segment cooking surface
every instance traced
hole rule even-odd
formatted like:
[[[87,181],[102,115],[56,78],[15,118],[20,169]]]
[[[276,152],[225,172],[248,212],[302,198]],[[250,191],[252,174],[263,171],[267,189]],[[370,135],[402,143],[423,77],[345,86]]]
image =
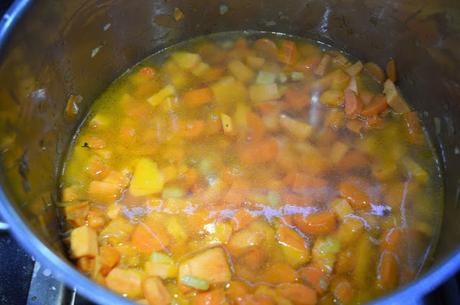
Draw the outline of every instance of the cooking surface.
[[[4,263],[0,265],[0,304],[54,304],[46,301],[42,302],[33,295],[28,295],[29,291],[30,280],[32,276],[34,266],[34,262],[17,244],[8,234],[0,233],[0,258]],[[427,296],[421,304],[460,304],[459,286],[460,280],[460,272],[456,277],[451,279],[431,294]],[[93,304],[77,296],[74,302],[70,303],[55,303],[58,304]],[[13,1],[3,0],[0,4],[0,12]],[[52,277],[45,275],[49,273],[43,269],[42,274],[51,279]],[[49,286],[49,290],[54,291],[53,286]],[[46,287],[42,281],[41,283],[42,287]]]

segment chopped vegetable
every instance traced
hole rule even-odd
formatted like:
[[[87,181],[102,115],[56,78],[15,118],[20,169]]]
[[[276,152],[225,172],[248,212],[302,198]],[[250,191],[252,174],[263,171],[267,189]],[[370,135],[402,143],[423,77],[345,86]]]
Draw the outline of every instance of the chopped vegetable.
[[[294,220],[295,224],[302,232],[306,234],[319,235],[324,235],[330,233],[335,230],[336,226],[336,217],[335,213],[329,212],[321,212],[305,216],[299,214],[294,216]]]
[[[396,82],[397,76],[396,68],[396,64],[394,59],[392,59],[387,63],[386,68],[386,73],[388,77],[392,82]]]
[[[383,83],[385,79],[385,75],[383,70],[376,64],[371,62],[369,62],[364,65],[364,66],[367,71],[371,74],[374,79],[380,83]]]
[[[98,253],[97,234],[94,230],[87,226],[82,226],[72,230],[70,238],[71,249],[72,257],[79,258],[84,256],[95,257]]]
[[[291,229],[285,226],[280,226],[277,231],[277,237],[278,241],[282,247],[283,252],[289,264],[294,267],[297,267],[304,264],[309,261],[310,255],[308,247],[305,245],[305,241],[303,239],[298,233]]]
[[[201,60],[201,59],[200,55],[194,53],[184,52],[176,52],[171,55],[171,57],[178,66],[184,69],[191,69],[198,65]]]
[[[275,83],[276,78],[277,76],[275,73],[271,72],[264,71],[262,70],[257,74],[256,83],[256,84],[263,85],[269,85]]]
[[[246,83],[251,81],[254,77],[254,72],[243,63],[241,61],[233,60],[228,64],[228,68],[235,78],[242,82]]]
[[[136,297],[140,296],[142,292],[142,288],[143,274],[137,270],[129,269],[115,268],[106,276],[105,283],[108,288],[120,294],[125,295],[129,297]]]
[[[147,101],[149,103],[153,106],[156,106],[160,104],[168,98],[174,96],[176,92],[174,87],[172,85],[168,85],[162,89],[155,94],[148,98]]]
[[[384,91],[387,101],[388,105],[397,113],[406,113],[410,111],[410,110],[406,102],[403,98],[399,93],[393,82],[389,79],[385,81],[384,86]]]
[[[224,113],[222,113],[221,116],[222,127],[225,134],[230,135],[232,135],[234,131],[233,126],[233,122],[231,117]]]
[[[137,161],[132,180],[130,186],[129,190],[132,195],[137,196],[142,196],[161,192],[163,188],[164,184],[164,178],[162,174],[159,170],[157,164],[149,159],[143,158]]]
[[[313,129],[309,124],[290,118],[288,115],[282,114],[280,116],[280,125],[293,136],[303,140],[307,138],[311,135]]]
[[[179,278],[181,282],[185,279],[188,284],[190,284],[190,279],[200,279],[210,284],[215,284],[228,282],[231,278],[231,274],[225,253],[221,248],[211,248],[213,249],[206,250],[181,263],[179,267]]]
[[[327,90],[321,94],[320,99],[319,97],[320,102],[326,105],[331,106],[336,106],[334,107],[341,106],[344,102],[344,95],[342,91],[338,90]]]
[[[187,92],[183,95],[182,99],[185,104],[190,107],[198,107],[211,102],[213,99],[213,95],[211,89],[207,88],[203,88],[192,90]]]
[[[249,93],[250,97],[253,102],[260,102],[277,99],[281,97],[281,95],[278,89],[278,87],[276,83],[272,83],[274,84],[261,84],[251,85],[249,88]]]
[[[171,304],[172,299],[167,289],[164,285],[161,280],[156,277],[149,277],[144,280],[142,285],[143,293],[149,304],[150,305],[166,305]]]

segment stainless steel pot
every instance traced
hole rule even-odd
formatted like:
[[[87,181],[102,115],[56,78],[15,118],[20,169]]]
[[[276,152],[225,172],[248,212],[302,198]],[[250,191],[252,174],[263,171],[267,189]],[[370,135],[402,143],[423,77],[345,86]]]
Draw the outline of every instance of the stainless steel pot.
[[[431,265],[415,281],[393,293],[376,301],[380,304],[406,303],[425,294],[460,268],[460,135],[460,2],[456,0],[403,0],[397,1],[383,0],[231,0],[226,1],[204,0],[138,0],[134,1],[108,0],[37,1],[17,0],[0,23],[0,149],[1,153],[0,190],[1,214],[18,240],[38,261],[52,269],[57,277],[94,301],[102,304],[129,304],[127,300],[117,296],[94,283],[76,270],[66,256],[61,240],[55,206],[56,194],[61,158],[74,132],[94,98],[117,76],[135,63],[158,49],[194,36],[220,31],[253,29],[288,33],[320,40],[335,46],[361,58],[383,64],[391,57],[396,59],[400,76],[399,85],[422,119],[440,157],[440,164],[445,180],[445,213],[440,239]],[[83,97],[76,118],[65,117],[64,112],[67,101],[72,95]],[[186,15],[182,20],[176,21],[173,16],[176,7]]]

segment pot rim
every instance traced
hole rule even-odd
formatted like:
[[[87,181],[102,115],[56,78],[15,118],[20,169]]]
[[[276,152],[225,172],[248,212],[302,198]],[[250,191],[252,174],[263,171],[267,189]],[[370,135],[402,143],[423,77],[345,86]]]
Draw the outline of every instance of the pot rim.
[[[39,262],[53,271],[53,275],[59,280],[71,287],[75,287],[79,293],[93,301],[102,304],[116,304],[127,305],[135,303],[114,293],[88,278],[62,259],[47,247],[45,245],[22,220],[20,216],[10,203],[2,186],[0,184],[0,215],[9,224],[11,233],[23,248]],[[452,254],[439,263],[436,268],[431,268],[425,273],[418,278],[401,287],[389,294],[372,301],[368,304],[378,305],[391,304],[398,304],[403,300],[408,303],[415,303],[422,297],[434,289],[447,279],[455,274],[460,267],[460,245]],[[8,37],[15,25],[32,2],[32,0],[15,0],[0,21],[0,53],[7,41]]]

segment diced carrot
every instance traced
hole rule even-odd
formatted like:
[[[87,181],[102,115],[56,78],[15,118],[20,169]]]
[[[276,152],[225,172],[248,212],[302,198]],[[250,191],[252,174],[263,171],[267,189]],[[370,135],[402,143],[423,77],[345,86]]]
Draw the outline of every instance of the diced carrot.
[[[280,108],[280,103],[276,101],[268,101],[264,102],[261,102],[254,106],[263,114],[261,115],[266,115],[278,112]]]
[[[286,263],[275,263],[270,266],[267,269],[263,274],[263,280],[269,283],[276,284],[286,283],[290,283],[295,282],[297,278],[297,274],[295,270],[291,266]]]
[[[234,280],[230,282],[229,281],[228,287],[226,290],[226,296],[232,300],[234,300],[243,296],[249,293],[249,289],[243,282]]]
[[[290,87],[285,93],[284,98],[285,101],[292,109],[297,111],[309,106],[310,104],[310,97],[309,90],[306,88],[294,88]]]
[[[87,220],[88,226],[96,230],[100,229],[101,227],[105,225],[105,219],[104,214],[101,210],[95,209],[91,209],[88,214],[87,216]]]
[[[224,74],[224,69],[216,67],[212,67],[208,69],[207,69],[202,76],[201,76],[204,81],[209,83],[210,82],[216,81],[220,79]]]
[[[398,249],[402,238],[403,232],[400,228],[394,227],[385,231],[382,235],[380,242],[380,250],[383,251],[387,251],[395,253]]]
[[[167,289],[161,280],[157,277],[149,277],[143,281],[142,285],[143,293],[149,304],[150,305],[169,305],[172,299]]]
[[[389,251],[385,251],[381,253],[378,265],[377,276],[377,283],[378,287],[386,291],[393,289],[398,286],[399,278],[399,268],[397,259],[395,254]]]
[[[119,263],[120,259],[120,255],[118,251],[114,248],[110,246],[101,246],[99,250],[99,254],[101,267],[100,270],[101,274],[105,276]]]
[[[185,122],[181,124],[180,128],[179,133],[182,137],[190,139],[199,137],[201,135],[205,128],[205,124],[203,120],[194,120],[186,122]]]
[[[113,203],[117,199],[118,199],[121,193],[121,189],[118,185],[111,183],[100,181],[92,181],[89,185],[88,192],[88,196],[92,201],[106,204]]]
[[[383,83],[384,79],[385,81],[385,76],[384,72],[377,64],[370,62],[369,62],[364,65],[364,66],[367,71],[371,74],[374,79],[380,83]]]
[[[140,252],[144,253],[149,254],[154,251],[158,251],[163,250],[168,246],[170,242],[170,238],[167,232],[162,225],[158,223],[151,222],[147,224],[143,223],[138,224],[134,230],[131,237],[131,242]]]
[[[213,289],[213,290],[206,292],[197,294],[192,300],[191,305],[221,305],[225,304],[225,293],[223,289]]]
[[[368,105],[362,110],[361,114],[366,117],[371,117],[379,114],[388,109],[389,105],[388,105],[386,97],[382,95],[376,95],[372,100],[370,104]]]
[[[139,71],[138,73],[143,76],[150,78],[152,78],[156,73],[155,69],[152,67],[142,67]]]
[[[206,87],[204,88],[196,89],[186,92],[182,97],[183,102],[188,106],[191,107],[198,107],[211,102],[213,100],[213,96],[212,91],[210,88]]]
[[[390,59],[387,64],[386,67],[386,72],[387,76],[392,82],[396,82],[397,76],[396,68],[396,64],[394,59]]]
[[[245,144],[240,150],[240,157],[241,161],[245,164],[254,164],[263,163],[275,160],[278,153],[278,145],[276,140],[272,138],[268,138],[262,140]]]
[[[353,117],[361,112],[363,106],[362,102],[358,96],[351,90],[346,90],[344,95],[345,103],[345,114],[350,117]]]
[[[344,279],[341,279],[334,281],[331,286],[332,286],[333,296],[337,299],[342,303],[346,304],[350,302],[353,297],[353,288],[351,284],[348,280]]]
[[[292,189],[295,192],[301,193],[306,191],[310,191],[313,189],[318,189],[325,188],[327,185],[327,181],[321,178],[319,178],[306,174],[300,173],[296,173],[293,178],[292,185],[291,183]]]
[[[355,209],[362,210],[366,210],[370,208],[370,200],[368,195],[354,184],[348,181],[343,181],[338,186],[341,196],[348,200],[351,206]]]
[[[235,305],[274,305],[276,304],[275,299],[274,301],[272,297],[265,295],[259,295],[261,294],[255,295],[251,294],[247,294],[235,300]]]
[[[306,216],[297,213],[294,217],[294,221],[297,228],[306,234],[317,235],[321,235],[328,234],[332,232],[336,229],[337,219],[336,214],[332,212],[324,211],[325,212],[320,212]]]
[[[257,40],[254,42],[254,48],[263,55],[274,58],[278,55],[278,48],[275,43],[271,40],[266,38],[262,38]]]
[[[353,169],[362,168],[364,168],[368,166],[369,159],[367,155],[362,152],[358,150],[352,149],[350,149],[345,155],[342,159],[342,160],[338,162],[337,167],[345,171]]]
[[[407,130],[407,138],[411,144],[422,144],[423,142],[423,131],[419,120],[416,112],[415,111],[411,111],[409,112],[403,113],[403,118],[406,124]]]
[[[328,282],[329,282],[327,274],[320,269],[319,267],[313,265],[309,265],[299,270],[299,276],[302,281],[312,287],[320,294],[324,293],[327,290],[328,286]]]
[[[281,62],[288,65],[292,65],[296,63],[298,58],[298,51],[296,43],[293,41],[287,40],[283,40],[281,44],[281,48],[279,52],[279,57],[278,57]]]
[[[293,283],[291,284],[283,284],[277,287],[277,291],[284,297],[291,301],[296,305],[315,305],[317,302],[317,294],[315,290],[305,285],[297,283]]]
[[[250,184],[249,182],[243,179],[235,179],[232,184],[230,188],[227,192],[223,199],[223,202],[227,203],[227,204],[235,206],[239,206],[245,201],[248,190],[249,190]]]
[[[234,231],[238,231],[247,227],[250,223],[256,219],[256,217],[250,213],[247,209],[243,208],[239,208],[232,218],[233,222],[233,227]]]
[[[266,129],[263,120],[256,114],[252,112],[249,112],[246,117],[247,119],[248,128],[250,136],[253,140],[258,140],[262,138],[266,133]]]

